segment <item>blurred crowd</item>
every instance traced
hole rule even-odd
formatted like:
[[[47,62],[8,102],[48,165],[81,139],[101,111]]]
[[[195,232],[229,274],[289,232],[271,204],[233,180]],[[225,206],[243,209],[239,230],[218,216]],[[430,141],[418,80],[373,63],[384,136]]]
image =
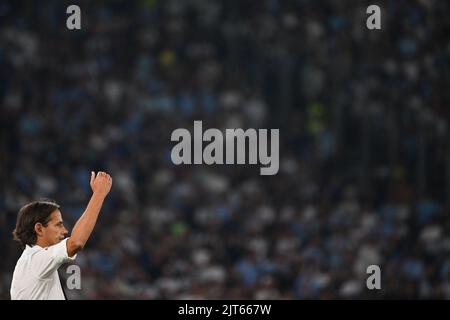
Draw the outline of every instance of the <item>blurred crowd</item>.
[[[28,202],[42,197],[55,199],[60,205],[66,227],[71,228],[83,211],[90,197],[90,170],[110,172],[115,182],[87,246],[74,262],[81,268],[81,290],[65,290],[70,299],[295,299],[450,298],[450,158],[449,131],[450,5],[445,1],[378,1],[382,11],[382,30],[367,30],[365,1],[262,0],[221,1],[199,0],[80,1],[82,30],[70,31],[66,29],[66,1],[8,1],[0,2],[0,182],[0,299],[8,299],[12,273],[22,250],[11,235],[19,208]],[[171,161],[171,132],[178,128],[192,128],[194,120],[203,120],[203,128],[280,128],[280,171],[274,176],[259,176],[259,165],[174,165]],[[381,270],[381,290],[367,290],[367,266],[378,265]]]

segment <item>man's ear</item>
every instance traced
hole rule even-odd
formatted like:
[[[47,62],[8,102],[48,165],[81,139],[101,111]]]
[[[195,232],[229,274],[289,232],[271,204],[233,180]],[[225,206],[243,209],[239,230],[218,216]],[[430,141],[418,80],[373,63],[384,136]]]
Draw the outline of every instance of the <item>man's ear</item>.
[[[42,236],[43,234],[43,227],[42,223],[39,222],[35,224],[34,229],[37,235],[38,236]]]

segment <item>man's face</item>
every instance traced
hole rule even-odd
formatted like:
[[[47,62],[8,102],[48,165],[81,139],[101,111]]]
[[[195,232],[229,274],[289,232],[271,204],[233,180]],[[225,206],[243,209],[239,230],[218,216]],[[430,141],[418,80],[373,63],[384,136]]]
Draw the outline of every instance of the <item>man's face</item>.
[[[60,210],[56,210],[50,215],[51,219],[46,226],[42,228],[42,240],[49,246],[56,244],[63,240],[68,233],[68,230],[64,227]]]

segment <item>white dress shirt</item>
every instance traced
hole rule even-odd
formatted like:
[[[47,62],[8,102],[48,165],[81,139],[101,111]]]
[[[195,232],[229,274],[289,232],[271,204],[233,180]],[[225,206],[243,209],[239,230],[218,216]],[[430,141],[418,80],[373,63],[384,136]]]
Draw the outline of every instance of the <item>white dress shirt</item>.
[[[65,300],[64,293],[62,288],[57,270],[63,264],[75,260],[76,254],[70,258],[67,253],[67,238],[57,244],[44,248],[37,245],[31,246],[27,245],[21,256],[17,262],[13,275],[10,293],[12,300]]]

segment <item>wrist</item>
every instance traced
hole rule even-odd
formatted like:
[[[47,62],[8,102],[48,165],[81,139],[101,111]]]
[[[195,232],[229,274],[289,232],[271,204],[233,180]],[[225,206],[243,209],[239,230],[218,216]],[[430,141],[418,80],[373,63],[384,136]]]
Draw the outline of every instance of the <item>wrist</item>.
[[[103,200],[106,196],[107,195],[101,192],[96,190],[97,191],[93,191],[92,198],[97,198],[95,199]]]

